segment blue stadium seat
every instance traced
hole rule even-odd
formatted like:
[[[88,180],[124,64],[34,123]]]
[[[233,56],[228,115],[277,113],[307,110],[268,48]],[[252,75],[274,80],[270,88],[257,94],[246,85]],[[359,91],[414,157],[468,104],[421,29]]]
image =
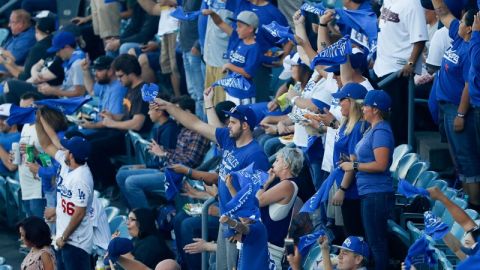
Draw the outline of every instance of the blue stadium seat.
[[[0,265],[0,270],[13,270],[13,267],[9,265]]]
[[[437,179],[439,175],[437,172],[431,171],[425,171],[423,172],[422,172],[414,183],[415,187],[423,188],[427,188],[431,182]],[[445,182],[444,180],[445,184],[449,185]],[[442,189],[441,186],[440,189]]]
[[[427,188],[433,187],[435,186],[439,188],[440,190],[444,191],[448,187],[448,183],[444,180],[438,179],[434,179],[436,180],[432,180],[427,186]]]
[[[113,218],[112,219],[109,223],[110,230],[112,234],[115,233],[120,226],[121,224],[125,224],[127,219],[127,217],[123,215],[120,215]]]
[[[407,173],[405,177],[405,180],[412,184],[414,184],[417,180],[420,175],[424,172],[428,170],[429,166],[429,163],[427,162],[419,161],[415,163],[409,168]]]
[[[419,157],[416,153],[409,153],[402,157],[399,162],[397,167],[392,176],[394,179],[395,186],[397,184],[399,179],[405,179],[405,178],[410,167],[418,161]]]
[[[107,219],[109,223],[111,222],[113,218],[119,215],[120,211],[120,209],[116,207],[112,206],[109,206],[104,209],[107,216]]]
[[[6,261],[4,257],[0,257],[0,265],[3,265],[5,262]]]
[[[128,232],[128,228],[125,222],[124,222],[122,223],[121,223],[117,229],[119,232],[120,233],[119,236],[120,237],[131,239],[132,238],[129,234]]]
[[[450,227],[452,226],[454,221],[452,216],[451,216],[450,212],[446,211],[444,211],[444,212],[441,218],[442,218],[442,221]],[[463,209],[464,209],[467,207],[468,203],[463,199],[456,197],[455,197],[451,199],[453,203],[454,203]]]
[[[13,178],[7,177],[7,215],[8,225],[11,227],[15,227],[17,222],[21,220],[25,217],[25,213],[23,211],[21,199],[21,190],[19,181]]]
[[[393,154],[392,163],[389,169],[392,174],[396,171],[398,164],[401,158],[412,151],[412,147],[410,145],[406,144],[403,144],[396,147],[395,148]]]

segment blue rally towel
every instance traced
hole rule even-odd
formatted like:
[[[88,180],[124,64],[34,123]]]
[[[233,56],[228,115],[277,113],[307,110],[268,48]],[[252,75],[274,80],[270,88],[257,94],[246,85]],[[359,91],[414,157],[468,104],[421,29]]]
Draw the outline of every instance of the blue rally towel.
[[[311,198],[306,201],[302,207],[299,212],[311,213],[315,211],[319,206],[321,202],[322,196],[322,191],[319,189]]]
[[[104,263],[105,265],[109,265],[109,260],[110,260],[114,263],[117,261],[120,256],[125,254],[131,252],[134,248],[132,240],[128,239],[129,238],[116,237],[111,240],[108,246],[108,255],[109,256],[104,259]]]
[[[280,39],[277,43],[281,44],[285,43],[288,40],[290,40],[296,44],[296,41],[294,36],[289,26],[282,26],[275,21],[273,21],[270,24],[266,25],[262,25],[262,28],[268,32],[272,37],[278,38]]]
[[[310,66],[312,70],[318,65],[334,66],[345,63],[347,60],[347,56],[352,53],[352,47],[350,37],[347,35],[318,53],[312,60]]]
[[[37,109],[33,107],[25,107],[27,108],[17,106],[13,104],[12,104],[10,108],[10,114],[6,121],[6,123],[10,126],[12,126],[16,124],[31,124],[35,122],[36,118],[36,111]]]
[[[409,249],[406,257],[404,262],[405,264],[405,269],[410,269],[411,265],[423,264],[427,264],[430,266],[436,265],[436,259],[434,255],[434,250],[429,248],[429,243],[427,239],[423,236],[416,241]]]
[[[422,188],[417,188],[407,181],[401,179],[398,184],[398,187],[397,192],[407,197],[408,198],[415,197],[413,196],[419,195],[427,197],[429,196],[429,192],[426,189]]]
[[[255,193],[257,192],[261,185],[264,185],[267,180],[269,176],[268,173],[260,170],[254,170],[253,165],[254,167],[254,163],[252,161],[252,163],[243,169],[238,171],[233,172],[230,174],[235,182],[236,180],[241,188],[249,184],[253,184],[253,186]]]
[[[471,256],[457,266],[457,270],[478,270],[480,265],[480,256],[478,253],[477,255]]]
[[[234,72],[232,72],[225,77],[215,82],[211,85],[212,87],[219,86],[226,88],[231,88],[238,89],[243,91],[247,91],[251,89],[251,84],[246,78],[239,74]]]
[[[316,242],[319,237],[325,235],[325,231],[321,229],[320,229],[310,234],[306,235],[305,235],[299,238],[298,249],[302,257],[307,257],[306,256],[310,250],[310,249]]]
[[[36,101],[35,104],[39,105],[43,105],[55,110],[61,112],[66,115],[69,115],[74,113],[79,109],[86,103],[93,99],[91,97],[87,95],[88,96],[54,99],[47,99]]]
[[[157,96],[159,92],[159,87],[157,84],[151,83],[149,84],[144,84],[141,89],[141,92],[143,101],[147,102],[149,103],[154,101],[154,100]]]
[[[170,13],[170,17],[171,16],[179,20],[186,21],[192,21],[198,19],[198,18],[201,13],[200,9],[199,11],[185,12],[182,6],[177,6],[176,10]]]
[[[378,29],[377,18],[376,14],[372,11],[368,10],[347,10],[340,8],[335,9],[337,20],[337,24],[342,24],[350,27],[361,33],[365,34],[367,36],[369,43],[369,48],[366,49],[371,50],[372,46],[376,42],[378,35]],[[322,3],[316,4],[314,5],[306,3],[301,6],[300,9],[303,15],[306,12],[312,13],[320,16],[324,14],[326,10]]]
[[[165,194],[166,198],[168,201],[172,200],[179,191],[181,188],[183,176],[183,174],[176,173],[173,169],[169,168],[166,168],[165,171],[165,185],[164,183],[165,189]]]
[[[437,217],[430,211],[426,211],[424,214],[425,233],[430,236],[432,236],[435,240],[439,240],[443,238],[449,231],[450,230],[447,224],[443,223],[444,222],[440,219],[442,218]]]

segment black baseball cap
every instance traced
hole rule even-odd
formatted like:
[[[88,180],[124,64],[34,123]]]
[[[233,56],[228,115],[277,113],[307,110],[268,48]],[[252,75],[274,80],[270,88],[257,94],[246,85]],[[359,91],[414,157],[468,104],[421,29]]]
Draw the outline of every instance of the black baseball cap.
[[[42,32],[48,34],[49,34],[53,33],[56,29],[56,22],[54,17],[40,17],[42,18],[37,18],[33,19],[36,21],[36,28]]]
[[[96,58],[94,62],[93,63],[93,68],[96,70],[101,70],[110,69],[111,63],[113,62],[113,58],[109,56],[101,56],[97,58]]]

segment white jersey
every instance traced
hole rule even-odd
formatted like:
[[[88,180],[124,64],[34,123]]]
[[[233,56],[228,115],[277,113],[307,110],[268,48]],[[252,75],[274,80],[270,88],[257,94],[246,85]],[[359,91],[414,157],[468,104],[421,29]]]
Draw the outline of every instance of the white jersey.
[[[176,10],[175,8],[167,6],[163,6],[162,8],[158,26],[158,30],[157,34],[158,36],[162,36],[166,34],[177,32],[179,28],[179,21],[175,18],[169,15]]]
[[[93,227],[93,245],[97,246],[103,249],[103,250],[107,250],[109,243],[111,239],[111,234],[106,213],[104,208],[101,202],[97,197],[93,196],[93,200],[92,205],[88,213],[92,223]]]
[[[69,237],[66,242],[71,245],[82,249],[90,254],[92,249],[93,241],[93,226],[88,213],[92,205],[94,187],[93,182],[93,177],[87,164],[81,166],[73,170],[68,167],[65,162],[65,151],[59,150],[55,155],[55,159],[61,164],[59,175],[57,179],[57,197],[56,218],[57,238],[63,235],[64,232],[71,220],[71,218],[75,211],[75,207],[85,207],[87,211],[81,222],[73,233]]]
[[[451,46],[452,40],[449,35],[449,28],[443,27],[435,32],[431,40],[429,48],[428,57],[425,63],[435,66],[440,67],[445,51]]]
[[[381,15],[379,21],[380,32],[378,34],[377,57],[374,67],[374,71],[379,78],[393,72],[401,70],[405,64],[407,64],[413,49],[413,43],[428,40],[428,33],[424,10],[418,0],[385,0],[381,9]],[[414,70],[416,74],[421,74],[422,61],[418,60]]]
[[[21,158],[21,163],[18,168],[19,175],[19,179],[22,192],[22,200],[39,199],[43,198],[42,197],[41,182],[40,178],[36,178],[34,176],[26,165],[26,154],[23,154]],[[39,142],[34,124],[25,124],[23,127],[19,143],[22,144],[33,145],[38,152],[43,152]]]

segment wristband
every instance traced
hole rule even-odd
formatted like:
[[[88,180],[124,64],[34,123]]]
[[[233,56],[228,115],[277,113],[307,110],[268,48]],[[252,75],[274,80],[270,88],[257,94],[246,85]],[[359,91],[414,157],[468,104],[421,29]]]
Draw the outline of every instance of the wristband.
[[[344,187],[340,185],[339,189],[345,192],[347,191],[347,188]]]
[[[466,115],[458,112],[457,111],[457,115],[456,116],[460,118],[464,118],[465,116]]]
[[[353,170],[356,172],[358,172],[359,164],[358,162],[353,162]]]
[[[189,168],[187,173],[187,177],[191,179],[192,175],[192,168]]]
[[[325,24],[319,23],[318,25],[322,27],[327,27],[328,25],[329,24]]]
[[[209,106],[211,107],[206,107],[205,110],[208,110],[214,108],[214,106]]]

